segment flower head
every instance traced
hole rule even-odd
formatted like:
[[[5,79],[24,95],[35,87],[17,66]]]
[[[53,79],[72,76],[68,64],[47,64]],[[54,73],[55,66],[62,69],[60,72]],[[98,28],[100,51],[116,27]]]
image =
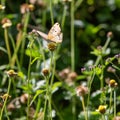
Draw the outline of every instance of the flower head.
[[[119,84],[113,79],[112,78],[109,82],[109,86],[111,87],[115,87]]]
[[[115,116],[117,117],[113,118],[113,120],[120,120],[120,116]]]
[[[49,74],[49,70],[46,68],[45,67],[42,71],[42,72],[44,76],[48,76]]]
[[[11,26],[12,24],[11,20],[7,18],[3,18],[1,22],[2,26],[2,28],[6,28]]]
[[[25,3],[21,5],[20,10],[22,14],[25,14],[27,12],[35,10],[34,9],[34,5]]]
[[[56,49],[57,45],[57,44],[53,42],[49,42],[51,43],[48,43],[48,48],[50,51],[54,51]]]
[[[11,98],[11,96],[10,95],[6,93],[7,94],[5,94],[1,96],[0,96],[3,100],[3,101],[7,98]]]
[[[97,110],[99,112],[102,114],[104,114],[106,111],[106,106],[104,105],[100,105]]]
[[[83,96],[88,93],[88,88],[84,86],[81,85],[76,88],[76,92],[77,96]]]
[[[4,10],[5,8],[6,7],[0,4],[0,10]]]
[[[14,77],[18,74],[13,70],[10,70],[6,72],[9,77]]]

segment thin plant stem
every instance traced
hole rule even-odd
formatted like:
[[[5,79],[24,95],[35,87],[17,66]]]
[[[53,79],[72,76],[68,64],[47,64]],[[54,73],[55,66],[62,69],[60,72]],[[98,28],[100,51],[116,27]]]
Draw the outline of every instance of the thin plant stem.
[[[92,84],[95,76],[95,72],[94,71],[91,77],[91,79],[88,84],[89,91],[88,92],[87,105],[87,118],[88,116],[88,109],[90,100],[90,96]]]
[[[102,114],[102,120],[105,120],[105,116],[106,115]]]
[[[74,0],[72,0],[71,5],[71,9],[70,14],[71,12],[71,67],[72,71],[75,71],[75,46],[74,33]],[[76,102],[74,101],[76,101],[74,97],[72,99],[72,108],[73,120],[76,120]]]
[[[112,98],[113,92],[111,87],[110,95],[109,108],[109,114],[111,114],[112,101]]]
[[[58,115],[60,120],[64,120],[60,112],[57,107],[54,103],[53,101],[52,104],[53,106],[57,112],[57,116]]]
[[[67,11],[67,7],[65,3],[64,8],[62,19],[62,20],[61,24],[63,30],[64,28],[65,20]]]
[[[110,42],[111,38],[112,37],[108,37],[103,47],[102,52],[104,54]],[[96,60],[95,65],[97,66],[101,60],[102,59],[102,55],[99,55]]]
[[[6,46],[8,55],[9,62],[10,64],[11,58],[11,52],[9,43],[8,36],[8,29],[6,28],[4,28],[4,34]]]
[[[44,115],[43,120],[45,120],[46,112],[47,104],[49,91],[49,77],[46,76],[45,78],[46,82],[46,93],[45,97],[44,110]]]
[[[44,50],[42,46],[42,44],[39,39],[37,39],[39,46],[41,51],[40,51],[43,57],[44,67],[46,66],[46,62]]]
[[[35,120],[36,120],[37,116],[39,112],[41,101],[41,100],[38,96],[37,106],[34,117],[35,117]]]
[[[17,54],[15,51],[16,51],[16,47],[14,41],[14,40],[11,34],[9,34],[9,36],[11,40],[11,41],[14,51],[16,57],[16,61],[19,71],[21,71],[20,63],[19,62]],[[13,64],[9,63],[11,64],[11,67],[13,67]]]
[[[75,11],[78,9],[78,6],[79,8],[83,0],[78,0],[77,2],[76,0],[74,12]]]
[[[114,119],[116,116],[116,92],[114,88]]]
[[[87,118],[87,114],[84,101],[84,97],[82,95],[82,99],[81,102],[82,100],[82,105],[85,117],[85,120],[89,120]]]
[[[7,97],[5,99],[1,112],[0,116],[0,120],[2,120],[3,112],[6,106],[6,104],[8,99],[11,86],[12,79],[13,78],[9,77],[8,88],[7,93]]]
[[[75,48],[73,47],[75,47],[74,34],[74,0],[72,0],[71,5],[71,68],[73,72],[75,69]]]
[[[5,107],[5,112],[7,119],[8,120],[10,120],[10,118],[9,118],[6,106]]]
[[[52,26],[54,24],[54,20],[52,6],[53,8],[52,4],[52,0],[50,0],[50,12],[51,20]]]
[[[44,10],[42,16],[42,24],[45,28],[46,24],[46,10]]]
[[[34,40],[35,39],[30,38],[30,44],[29,42],[30,46],[29,44],[30,54],[29,62],[28,71],[28,75],[27,73],[28,78],[27,83],[28,91],[28,95],[27,108],[27,120],[29,120],[29,116],[30,102],[30,90],[29,92],[30,88],[30,78],[31,74],[30,76],[31,67],[32,55],[32,47]]]
[[[29,20],[30,16],[30,12],[27,12],[26,14],[24,26],[23,33],[23,38],[21,47],[21,51],[20,62],[21,67],[23,63],[24,53],[25,43],[25,39],[26,35],[25,37],[27,31],[27,27]]]

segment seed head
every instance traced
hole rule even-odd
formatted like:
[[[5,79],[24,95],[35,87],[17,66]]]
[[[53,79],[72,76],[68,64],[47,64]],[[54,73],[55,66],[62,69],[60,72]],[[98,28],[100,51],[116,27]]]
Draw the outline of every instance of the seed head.
[[[111,31],[107,33],[107,37],[111,38],[113,35],[113,33]]]
[[[51,43],[48,43],[48,48],[50,51],[54,51],[56,49],[57,45],[57,44],[53,42],[49,42]]]
[[[23,29],[23,24],[22,23],[18,23],[17,26],[17,30],[20,31]]]
[[[49,70],[46,68],[45,67],[42,71],[42,72],[44,76],[48,76],[49,74]]]

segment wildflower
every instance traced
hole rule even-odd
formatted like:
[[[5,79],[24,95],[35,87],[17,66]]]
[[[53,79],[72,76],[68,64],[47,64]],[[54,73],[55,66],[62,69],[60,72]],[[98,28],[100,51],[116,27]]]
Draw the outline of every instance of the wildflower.
[[[77,77],[77,73],[76,72],[72,72],[68,74],[68,78],[72,80],[75,80]]]
[[[83,96],[88,93],[88,88],[84,86],[81,85],[76,88],[76,92],[77,96]]]
[[[117,117],[113,118],[113,120],[120,120],[120,116],[115,116]]]
[[[6,28],[11,26],[12,24],[11,20],[7,18],[3,18],[1,22],[2,26],[2,28]]]
[[[3,100],[3,101],[8,98],[12,98],[11,97],[10,95],[6,93],[7,94],[5,94],[2,96],[0,96]]]
[[[97,110],[99,112],[102,114],[104,114],[106,111],[106,106],[104,105],[100,105]]]
[[[7,107],[8,111],[11,111],[16,109],[14,104],[12,103],[10,103]]]
[[[113,33],[111,31],[107,33],[107,37],[111,38],[113,35]]]
[[[109,66],[111,67],[108,67],[107,71],[113,73],[117,72],[116,71],[113,67]]]
[[[35,10],[34,9],[34,5],[25,3],[23,4],[22,4],[20,8],[21,14],[25,14],[27,12]]]
[[[5,8],[6,7],[0,4],[0,10],[4,10]]]
[[[42,72],[44,76],[48,76],[49,74],[49,70],[46,68],[45,67],[42,71]]]
[[[48,43],[48,48],[50,51],[54,51],[56,49],[57,45],[57,44],[53,42],[49,42],[51,43]]]
[[[118,55],[113,56],[118,59],[119,57],[120,59],[120,54],[116,54]]]
[[[74,81],[77,77],[77,73],[75,72],[70,72],[67,77],[67,79],[65,79],[65,82],[70,86],[74,85]]]
[[[71,71],[70,72],[70,68],[67,68],[63,69],[63,70],[59,72],[59,76],[63,79],[66,79],[68,75]]]
[[[28,94],[24,94],[20,96],[20,102],[24,104],[27,102],[28,98]]]
[[[110,87],[115,87],[119,84],[113,79],[111,79],[109,82]]]
[[[86,68],[81,68],[81,72],[87,71],[86,70]]]
[[[14,77],[18,74],[13,70],[10,70],[6,72],[9,77]]]

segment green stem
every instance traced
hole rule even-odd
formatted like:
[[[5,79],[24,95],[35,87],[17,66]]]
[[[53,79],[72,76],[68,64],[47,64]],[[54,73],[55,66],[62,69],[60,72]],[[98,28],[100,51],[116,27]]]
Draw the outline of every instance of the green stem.
[[[21,71],[21,67],[19,62],[16,50],[16,46],[15,45],[14,40],[11,34],[9,34],[9,36],[11,40],[12,45],[14,50],[14,54],[12,55],[15,55],[16,59],[16,61],[19,71]],[[12,58],[11,60],[11,64],[10,62],[11,67],[15,67],[13,66],[14,64],[12,62]]]
[[[113,94],[112,89],[111,87],[110,97],[109,106],[109,114],[111,114],[112,101],[112,92]]]
[[[45,28],[46,24],[46,10],[44,10],[42,16],[42,24]]]
[[[108,37],[104,45],[102,50],[102,54],[104,54],[105,53],[108,46],[110,42],[111,38],[112,37]],[[104,55],[99,55],[97,58],[96,62],[95,63],[96,67],[98,65],[103,56]]]
[[[64,8],[62,19],[62,20],[61,24],[63,30],[64,28],[65,20],[67,11],[67,7],[65,3]]]
[[[116,116],[116,92],[114,88],[114,119]]]
[[[71,68],[73,72],[75,69],[75,50],[74,45],[75,47],[74,34],[74,0],[72,0],[71,5]]]
[[[87,114],[84,101],[84,97],[82,95],[82,99],[81,102],[82,100],[82,105],[85,117],[85,120],[89,120],[87,118]]]
[[[9,93],[10,91],[12,78],[9,78],[8,88],[7,93],[7,97],[5,99],[1,112],[0,116],[0,120],[2,120],[3,112],[6,106],[9,95]]]
[[[29,23],[30,12],[27,12],[25,17],[25,21],[24,25],[23,34],[22,43],[21,50],[20,63],[21,67],[23,63],[24,54],[25,42],[25,36],[26,38],[25,34],[26,36],[28,21]]]
[[[28,70],[28,76],[27,74],[28,78],[27,83],[28,92],[28,96],[27,109],[27,120],[29,120],[29,116],[30,104],[30,90],[29,92],[30,88],[30,75],[31,67],[32,55],[31,56],[32,52],[32,48],[30,48],[30,54],[31,52],[30,56]]]
[[[54,20],[52,6],[53,8],[52,4],[52,0],[50,0],[50,10],[51,20],[52,26],[54,24]]]
[[[6,27],[4,30],[4,34],[6,46],[8,54],[9,64],[11,60],[11,52],[9,43],[8,36],[8,29]]]
[[[38,96],[37,106],[34,117],[36,118],[33,120],[36,120],[39,112],[41,101],[41,100]]]
[[[45,97],[44,110],[44,115],[43,120],[45,120],[46,116],[46,111],[48,98],[49,92],[49,78],[47,77],[45,77],[46,83],[46,93]]]
[[[91,79],[88,84],[89,91],[88,92],[87,105],[87,118],[88,116],[88,109],[90,100],[90,96],[92,84],[95,76],[95,72],[94,72],[91,77]]]
[[[54,108],[57,112],[58,117],[59,115],[59,120],[64,120],[59,110],[58,111],[58,107],[56,107],[56,106],[53,101],[52,104]]]

